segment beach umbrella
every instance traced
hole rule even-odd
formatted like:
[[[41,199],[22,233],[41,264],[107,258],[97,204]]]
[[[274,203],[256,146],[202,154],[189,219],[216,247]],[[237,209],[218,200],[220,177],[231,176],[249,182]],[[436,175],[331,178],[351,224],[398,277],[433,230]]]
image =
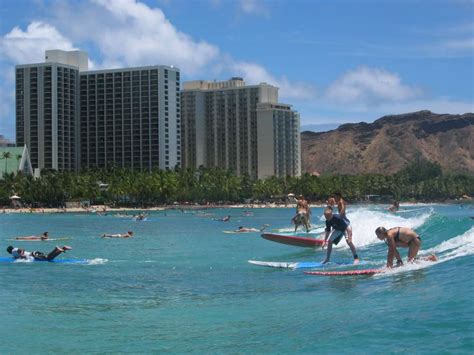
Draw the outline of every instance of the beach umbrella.
[[[9,198],[11,199],[13,200],[14,199],[20,199],[22,198],[17,195],[14,195]]]

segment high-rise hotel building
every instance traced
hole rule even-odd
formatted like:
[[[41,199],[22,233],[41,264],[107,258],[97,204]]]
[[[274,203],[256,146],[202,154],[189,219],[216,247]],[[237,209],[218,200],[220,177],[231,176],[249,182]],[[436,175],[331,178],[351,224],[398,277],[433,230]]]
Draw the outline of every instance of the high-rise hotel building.
[[[81,166],[105,168],[113,166],[143,170],[151,170],[155,168],[168,169],[180,166],[180,78],[178,69],[166,66],[152,66],[148,67],[80,72],[80,146]]]
[[[238,175],[247,174],[253,178],[265,178],[271,176],[299,176],[301,172],[299,116],[296,111],[291,110],[291,106],[278,103],[278,88],[265,83],[247,86],[241,77],[222,82],[196,81],[184,83],[181,95],[182,121],[181,129],[182,133],[181,147],[183,167],[197,168],[201,166],[208,167],[218,167],[232,170]]]
[[[18,146],[27,145],[34,169],[76,170],[83,168],[116,166],[144,170],[173,168],[181,165],[180,148],[180,84],[179,69],[169,66],[156,66],[108,70],[88,71],[88,60],[86,52],[53,50],[46,52],[46,63],[22,65],[16,66],[16,142]]]
[[[79,71],[78,67],[59,63],[48,62],[44,63],[16,66],[16,146],[26,145],[29,151],[32,165],[34,169],[42,169],[69,170],[76,169],[78,158],[77,144],[78,140],[78,118],[79,100],[78,91]]]

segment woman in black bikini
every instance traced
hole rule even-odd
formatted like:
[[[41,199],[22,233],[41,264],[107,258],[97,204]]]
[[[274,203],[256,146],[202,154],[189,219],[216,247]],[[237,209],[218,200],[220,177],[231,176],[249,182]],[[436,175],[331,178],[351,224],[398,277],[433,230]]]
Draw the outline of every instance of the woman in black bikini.
[[[403,265],[403,262],[397,249],[397,247],[402,247],[409,248],[408,253],[408,262],[412,262],[416,257],[421,245],[421,239],[416,232],[408,228],[402,227],[398,227],[387,230],[385,227],[378,227],[375,232],[377,238],[384,241],[388,245],[387,264],[387,268],[392,268],[394,257],[397,259],[397,266]]]

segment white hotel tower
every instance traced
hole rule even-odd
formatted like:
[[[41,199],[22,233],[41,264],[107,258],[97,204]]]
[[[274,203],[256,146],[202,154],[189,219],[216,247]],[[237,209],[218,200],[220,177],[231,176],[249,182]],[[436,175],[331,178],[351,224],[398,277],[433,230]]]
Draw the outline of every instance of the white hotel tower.
[[[46,63],[20,65],[16,66],[16,143],[20,146],[26,144],[31,156],[33,167],[37,169],[71,170],[96,167],[102,168],[114,166],[141,170],[170,169],[181,165],[180,106],[180,70],[171,66],[154,66],[120,69],[88,71],[88,60],[87,53],[79,51],[46,50]]]
[[[278,103],[278,88],[265,83],[247,86],[241,77],[222,82],[194,81],[184,83],[181,95],[182,118],[181,137],[182,166],[186,168],[211,167],[218,167],[232,170],[236,175],[248,174],[252,179],[272,177],[301,176],[300,138],[299,114],[288,105]]]

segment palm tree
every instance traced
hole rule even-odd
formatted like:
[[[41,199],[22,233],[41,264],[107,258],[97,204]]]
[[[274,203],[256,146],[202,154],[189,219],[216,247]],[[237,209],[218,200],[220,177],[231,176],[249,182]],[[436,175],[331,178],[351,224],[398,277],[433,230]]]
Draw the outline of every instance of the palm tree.
[[[2,157],[1,159],[5,159],[5,166],[4,175],[8,174],[7,173],[7,164],[8,160],[6,159],[9,159],[11,157],[11,153],[9,152],[3,152]]]

